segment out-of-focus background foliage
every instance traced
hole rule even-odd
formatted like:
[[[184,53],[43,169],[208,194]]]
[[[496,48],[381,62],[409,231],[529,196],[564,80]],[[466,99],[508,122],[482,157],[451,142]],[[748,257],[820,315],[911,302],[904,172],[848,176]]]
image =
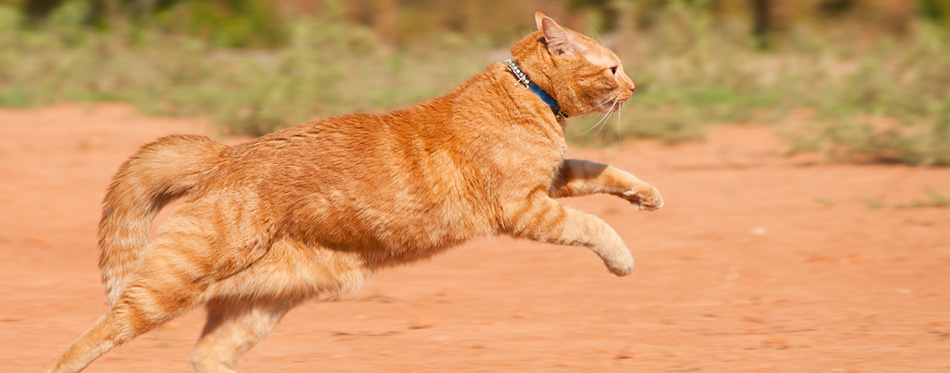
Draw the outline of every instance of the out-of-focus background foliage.
[[[151,114],[210,117],[224,132],[257,135],[336,113],[389,111],[444,93],[495,60],[505,59],[509,45],[534,29],[533,12],[541,9],[564,25],[596,38],[618,51],[639,90],[621,113],[593,128],[600,118],[572,118],[568,133],[577,144],[603,144],[627,136],[649,137],[671,142],[700,140],[706,126],[724,123],[772,125],[786,137],[793,151],[817,151],[841,161],[900,162],[919,165],[950,165],[950,0],[467,0],[447,1],[425,0],[0,0],[0,107],[28,107],[67,101],[126,101]]]

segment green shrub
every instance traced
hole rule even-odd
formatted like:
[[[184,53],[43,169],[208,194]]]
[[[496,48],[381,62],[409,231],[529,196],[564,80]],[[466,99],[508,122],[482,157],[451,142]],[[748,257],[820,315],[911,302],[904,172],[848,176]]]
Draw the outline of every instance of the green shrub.
[[[486,66],[491,58],[504,59],[505,51],[477,47],[479,35],[442,34],[435,48],[397,48],[382,45],[371,30],[339,21],[334,15],[280,19],[279,27],[258,36],[258,31],[271,27],[275,15],[264,10],[232,19],[217,16],[211,2],[188,2],[164,10],[143,26],[114,19],[105,31],[84,27],[85,2],[69,1],[40,29],[21,28],[21,14],[8,4],[0,7],[0,106],[25,107],[65,101],[126,101],[154,115],[204,116],[221,125],[222,132],[257,135],[329,115],[353,112],[382,112],[412,104],[445,93]],[[743,26],[702,16],[697,23],[694,7],[675,6],[654,15],[658,21],[649,30],[619,44],[626,70],[637,84],[637,91],[621,112],[603,120],[599,116],[569,119],[568,136],[574,143],[599,145],[629,137],[651,137],[673,142],[700,140],[707,125],[718,123],[782,123],[794,150],[823,151],[836,159],[950,166],[950,39],[935,22],[917,24],[906,35],[861,42],[861,30],[846,25],[828,30],[803,26],[786,30],[768,52],[759,51]],[[793,120],[786,113],[803,109],[816,112],[810,118]],[[259,0],[245,0],[236,12],[262,6]]]

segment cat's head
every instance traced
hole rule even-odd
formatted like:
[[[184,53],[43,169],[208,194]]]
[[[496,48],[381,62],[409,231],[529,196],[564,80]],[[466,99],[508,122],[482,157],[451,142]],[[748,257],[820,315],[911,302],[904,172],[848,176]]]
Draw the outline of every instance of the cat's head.
[[[594,112],[607,113],[618,109],[621,103],[630,98],[635,87],[633,81],[625,74],[621,61],[612,51],[588,37],[560,26],[552,19],[539,12],[535,16],[538,30],[516,44],[511,49],[512,56],[535,83],[554,97],[569,116],[585,115]]]

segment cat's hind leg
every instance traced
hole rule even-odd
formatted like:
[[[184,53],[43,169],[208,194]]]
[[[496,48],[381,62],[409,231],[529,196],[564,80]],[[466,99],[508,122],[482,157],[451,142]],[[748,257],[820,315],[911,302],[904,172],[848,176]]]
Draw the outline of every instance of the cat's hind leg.
[[[209,288],[218,280],[234,275],[253,263],[266,253],[267,248],[249,239],[240,240],[237,234],[221,233],[222,226],[251,231],[238,223],[224,225],[218,221],[206,218],[201,214],[203,206],[185,204],[166,221],[159,236],[144,249],[145,254],[131,274],[128,284],[111,308],[92,328],[84,334],[66,351],[52,371],[57,372],[78,372],[104,353],[207,301]]]
[[[132,281],[105,315],[88,331],[77,339],[62,356],[51,372],[78,372],[104,353],[199,305],[204,300],[204,296],[210,284],[210,276],[198,265],[186,259],[190,252],[179,247],[171,246],[171,241],[163,241],[151,245],[148,249],[149,253],[136,271]]]
[[[563,206],[539,189],[525,199],[504,204],[503,210],[505,229],[510,235],[542,242],[564,245],[584,246],[600,256],[610,271],[616,275],[623,276],[630,274],[633,270],[634,262],[631,254],[616,231],[600,219],[587,213]]]
[[[196,372],[201,373],[234,373],[233,368],[239,358],[272,330],[289,309],[300,302],[292,299],[282,300],[254,300],[238,298],[230,299],[216,299],[209,302],[207,321],[199,341],[190,358]]]

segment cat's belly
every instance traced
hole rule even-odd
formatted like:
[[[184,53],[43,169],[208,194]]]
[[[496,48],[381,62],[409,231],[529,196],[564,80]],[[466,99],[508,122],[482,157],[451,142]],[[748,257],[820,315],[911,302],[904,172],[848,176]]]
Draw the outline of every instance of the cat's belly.
[[[321,247],[313,247],[291,239],[281,239],[273,244],[269,251],[259,260],[247,268],[228,278],[214,284],[209,292],[209,298],[245,297],[269,299],[305,299],[313,297],[332,299],[356,290],[372,275],[373,271],[366,265],[366,261],[359,253],[333,250]]]
[[[288,211],[279,227],[281,232],[310,247],[324,247],[340,251],[351,251],[359,253],[368,259],[371,265],[390,265],[389,261],[402,262],[427,257],[443,249],[471,239],[497,233],[487,203],[477,204],[457,195],[439,195],[423,200],[411,194],[387,191],[381,187],[380,195],[369,198],[355,198],[341,191],[324,191],[308,195],[305,203],[294,203],[295,208],[283,206],[278,210]]]
[[[474,238],[492,235],[496,233],[492,226],[481,218],[447,219],[435,216],[388,218],[377,216],[364,216],[348,221],[334,221],[329,224],[325,221],[317,221],[296,227],[301,234],[293,235],[304,246],[311,247],[315,250],[332,250],[336,252],[357,254],[371,269],[401,264],[430,257],[440,252]]]
[[[378,269],[406,263],[430,257],[474,237],[492,234],[485,226],[478,230],[474,224],[459,222],[446,222],[442,225],[428,225],[423,222],[404,221],[403,224],[381,227],[377,230],[342,231],[339,226],[331,229],[321,224],[310,226],[318,232],[308,235],[286,235],[274,243],[263,257],[245,269],[213,285],[209,293],[210,298],[244,297],[286,299],[305,299],[313,297],[332,299],[356,290]]]

